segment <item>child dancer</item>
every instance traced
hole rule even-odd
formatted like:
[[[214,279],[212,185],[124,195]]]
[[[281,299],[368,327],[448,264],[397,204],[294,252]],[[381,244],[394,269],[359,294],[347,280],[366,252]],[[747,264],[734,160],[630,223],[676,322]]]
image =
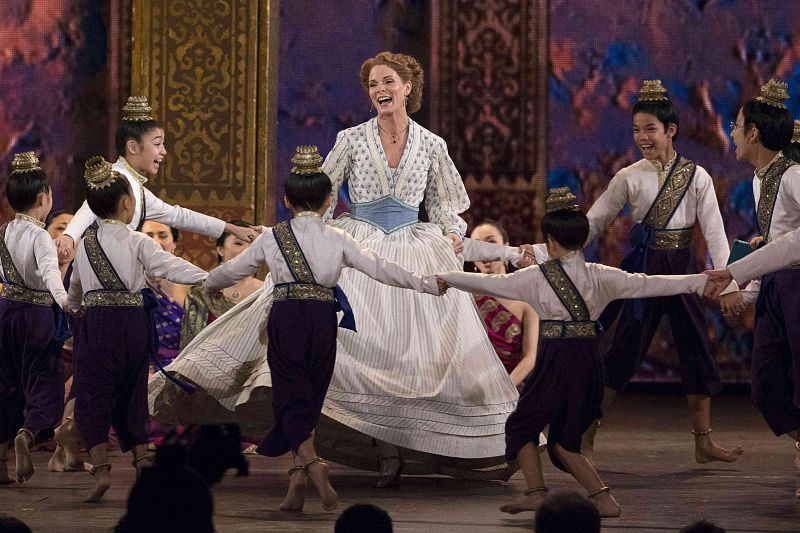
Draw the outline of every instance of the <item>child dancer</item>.
[[[791,245],[800,224],[800,165],[782,152],[792,142],[794,122],[785,102],[789,98],[787,83],[772,79],[764,85],[759,96],[745,103],[740,110],[731,132],[737,160],[747,161],[755,170],[753,190],[757,208],[757,222],[760,235],[766,244],[762,251],[729,266],[730,272],[739,273],[738,280],[769,271],[783,263],[786,267],[763,275],[762,279],[751,282],[743,292],[745,305],[757,299],[751,369],[751,398],[776,436],[787,435],[793,439],[797,450],[796,465],[800,468],[800,321],[800,265],[775,260],[775,254],[782,255],[779,250]],[[771,263],[766,270],[752,267],[760,258]],[[800,489],[795,494],[800,497]]]
[[[726,264],[730,251],[712,180],[706,170],[676,152],[673,143],[678,133],[678,113],[659,80],[645,80],[632,113],[633,137],[642,154],[642,159],[618,172],[587,214],[590,226],[589,240],[595,239],[614,220],[625,205],[630,207],[635,224],[628,238],[634,250],[619,265],[625,271],[664,275],[697,273],[694,245],[695,226],[699,223],[715,268]],[[681,377],[691,416],[691,432],[694,436],[696,462],[736,461],[743,452],[739,447],[729,450],[716,445],[711,435],[710,398],[722,389],[718,367],[707,336],[708,329],[701,300],[697,295],[690,295],[625,302],[614,330],[610,349],[604,355],[606,382],[603,411],[607,412],[616,395],[624,389],[643,361],[656,330],[664,315],[669,317],[681,370]],[[722,299],[726,306],[733,306],[741,298],[733,285]],[[592,426],[584,441],[584,452],[590,455],[597,426]],[[609,327],[619,306],[613,304],[601,318],[604,327]]]
[[[16,213],[14,220],[0,227],[0,270],[4,287],[0,301],[0,484],[14,482],[8,477],[6,468],[8,444],[13,436],[16,459],[15,480],[21,483],[29,479],[35,473],[29,448],[40,432],[51,429],[59,423],[63,410],[63,376],[60,354],[66,331],[63,309],[68,297],[61,280],[56,249],[50,236],[44,228],[44,221],[52,206],[52,197],[48,179],[33,151],[15,155],[6,188],[8,201]]]
[[[115,143],[119,156],[112,168],[129,183],[135,203],[134,214],[129,226],[138,232],[146,220],[153,220],[174,228],[195,232],[216,238],[226,230],[243,240],[252,241],[258,233],[255,229],[239,227],[216,218],[184,208],[167,204],[144,187],[148,175],[156,175],[167,153],[165,146],[165,130],[151,115],[152,109],[144,96],[130,96],[123,110],[123,119],[115,134]],[[66,257],[69,251],[96,218],[89,205],[84,203],[70,222],[63,234],[56,241],[61,256]]]
[[[195,232],[216,238],[226,231],[249,243],[257,234],[256,229],[240,227],[194,211],[165,203],[146,188],[147,176],[157,174],[167,153],[165,145],[165,132],[160,123],[153,118],[152,109],[145,96],[130,96],[123,108],[123,118],[115,134],[115,146],[119,156],[112,168],[129,183],[134,201],[134,214],[129,226],[132,230],[140,231],[146,219],[157,221],[173,228]],[[87,228],[95,221],[97,214],[93,213],[89,204],[85,201],[56,242],[62,262],[73,255],[76,244]],[[56,431],[56,440],[60,447],[53,456],[55,470],[72,470],[72,467],[62,468],[60,455],[66,455],[68,464],[77,464],[77,437],[74,418],[70,415],[74,401],[70,399],[67,403],[65,421]]]
[[[336,284],[343,268],[352,267],[383,283],[438,295],[439,291],[434,279],[426,285],[421,277],[367,250],[345,232],[326,225],[321,218],[331,203],[331,181],[320,167],[322,160],[315,146],[299,146],[292,160],[295,165],[286,183],[285,205],[293,211],[294,218],[266,231],[256,239],[248,250],[212,271],[205,283],[205,291],[218,291],[253,273],[262,265],[268,266],[274,281],[273,302],[268,319],[268,360],[272,380],[275,423],[258,447],[258,452],[267,456],[279,456],[291,450],[295,465],[289,470],[290,486],[281,510],[301,510],[305,500],[306,475],[310,476],[321,497],[323,509],[330,510],[336,506],[338,497],[329,480],[328,465],[315,453],[313,435],[334,368],[337,330],[336,317],[337,303],[346,311],[341,326],[355,330],[355,324],[348,321],[346,300]]]
[[[463,290],[528,302],[541,318],[540,335],[541,341],[534,369],[526,381],[516,409],[506,422],[506,459],[518,460],[528,485],[524,499],[501,507],[501,511],[513,514],[523,511],[536,510],[544,499],[546,490],[537,448],[540,432],[549,424],[548,451],[555,466],[572,474],[594,500],[602,516],[617,516],[621,510],[589,459],[580,453],[581,435],[600,413],[604,387],[603,362],[598,350],[595,322],[608,303],[617,299],[662,296],[685,293],[702,293],[707,277],[701,274],[677,276],[647,276],[643,274],[630,274],[615,268],[585,262],[581,250],[588,236],[589,224],[586,215],[580,211],[568,188],[551,189],[542,223],[550,261],[506,275],[490,275],[454,272],[438,275],[446,284]]]
[[[95,484],[85,501],[98,503],[110,485],[107,440],[109,427],[113,425],[123,451],[132,450],[134,466],[139,470],[141,461],[149,458],[146,452],[148,412],[146,394],[149,356],[158,346],[150,311],[155,307],[154,297],[145,288],[146,275],[168,279],[176,283],[197,284],[207,276],[203,270],[165,251],[152,239],[129,228],[137,206],[128,181],[101,157],[93,157],[86,163],[87,203],[99,219],[85,233],[77,253],[69,293],[69,307],[74,310],[82,306],[86,309],[75,331],[74,384],[76,395],[75,408],[78,430],[92,461]]]

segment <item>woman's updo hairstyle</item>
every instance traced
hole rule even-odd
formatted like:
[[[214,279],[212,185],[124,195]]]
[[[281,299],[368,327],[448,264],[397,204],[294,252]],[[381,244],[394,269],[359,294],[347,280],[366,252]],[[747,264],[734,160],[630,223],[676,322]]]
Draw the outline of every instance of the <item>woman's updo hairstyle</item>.
[[[389,52],[382,52],[374,57],[366,60],[361,67],[360,74],[362,85],[365,90],[369,91],[369,75],[372,68],[378,65],[383,65],[387,66],[396,72],[403,82],[411,82],[411,91],[408,97],[406,109],[408,113],[413,113],[417,111],[421,108],[421,104],[424,81],[424,73],[422,67],[416,59],[408,55],[402,54],[396,54]]]

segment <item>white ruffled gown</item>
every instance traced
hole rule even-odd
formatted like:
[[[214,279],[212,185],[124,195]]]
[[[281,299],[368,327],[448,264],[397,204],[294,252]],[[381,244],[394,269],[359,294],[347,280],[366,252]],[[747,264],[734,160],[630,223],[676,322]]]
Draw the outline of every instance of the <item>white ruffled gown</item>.
[[[358,332],[339,329],[336,366],[315,438],[318,454],[333,461],[364,469],[377,469],[379,464],[375,438],[398,446],[405,461],[404,473],[438,473],[468,478],[505,479],[514,471],[504,460],[504,424],[519,395],[493,349],[470,294],[452,289],[442,298],[430,298],[413,291],[385,286],[354,270],[346,268],[339,281],[354,310]],[[350,198],[358,209],[331,222],[382,256],[423,275],[463,268],[445,233],[465,234],[466,224],[458,215],[470,205],[462,182],[442,139],[410,120],[408,138],[398,169],[390,169],[381,145],[376,120],[372,120],[341,132],[323,167],[332,180],[335,199],[343,182],[348,179]],[[268,276],[264,287],[204,329],[167,369],[201,387],[193,396],[188,396],[158,374],[149,383],[150,412],[161,423],[240,422],[245,432],[263,433],[272,423],[265,331],[271,302],[272,284]],[[402,220],[392,219],[391,232],[368,220],[371,210],[359,208],[389,202]],[[432,223],[419,222],[406,211],[423,203]]]

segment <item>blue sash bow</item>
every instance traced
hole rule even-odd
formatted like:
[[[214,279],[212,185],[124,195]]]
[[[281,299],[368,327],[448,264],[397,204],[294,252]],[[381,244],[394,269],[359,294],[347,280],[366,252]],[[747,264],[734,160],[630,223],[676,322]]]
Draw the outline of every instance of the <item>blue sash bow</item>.
[[[620,268],[630,273],[644,273],[646,270],[649,246],[655,242],[655,230],[649,225],[641,223],[637,223],[632,228],[628,238],[633,249],[623,260],[620,265]],[[638,320],[643,320],[645,300],[640,298],[627,301],[623,307],[623,311],[626,315]]]
[[[352,330],[353,332],[357,332],[356,328],[355,317],[346,295],[342,288],[338,284],[333,288],[336,305],[336,312],[342,311],[344,315],[338,325],[340,328]]]

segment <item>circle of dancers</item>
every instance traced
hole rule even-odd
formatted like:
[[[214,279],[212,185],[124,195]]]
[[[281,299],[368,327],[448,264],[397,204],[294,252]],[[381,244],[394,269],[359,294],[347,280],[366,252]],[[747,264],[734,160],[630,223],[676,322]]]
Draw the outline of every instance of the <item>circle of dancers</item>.
[[[85,166],[86,200],[68,224],[52,212],[52,190],[35,152],[15,154],[5,190],[15,218],[0,227],[0,484],[27,483],[35,474],[30,448],[55,431],[57,447],[48,467],[53,471],[89,470],[95,481],[84,501],[100,503],[112,480],[108,451],[110,428],[138,473],[152,461],[148,438],[150,416],[165,426],[237,420],[244,430],[265,435],[254,449],[266,457],[293,456],[282,511],[302,511],[309,480],[326,512],[338,506],[326,459],[377,472],[376,487],[398,486],[404,473],[505,480],[520,468],[528,486],[519,499],[500,507],[505,514],[537,510],[549,489],[542,472],[541,452],[582,486],[603,517],[619,516],[621,508],[591,461],[602,418],[641,365],[662,316],[670,318],[690,414],[696,462],[736,461],[744,450],[723,448],[712,437],[710,399],[723,388],[710,346],[701,296],[717,300],[724,314],[735,317],[754,304],[756,317],[752,365],[752,400],[776,436],[789,435],[800,456],[800,326],[800,126],[786,108],[787,84],[773,79],[741,107],[730,129],[737,159],[752,164],[758,237],[729,246],[711,176],[702,166],[676,152],[679,117],[660,80],[645,80],[632,111],[633,140],[643,158],[618,172],[586,214],[568,188],[550,189],[541,223],[542,243],[510,246],[503,226],[486,220],[467,239],[463,214],[470,200],[443,140],[408,117],[421,107],[424,71],[414,57],[384,52],[364,62],[359,76],[376,116],[339,134],[325,161],[314,146],[298,146],[286,181],[284,202],[293,217],[270,228],[227,222],[161,201],[145,186],[166,158],[166,127],[155,120],[146,97],[130,96],[115,136],[118,160],[90,157]],[[156,355],[166,336],[156,326],[159,304],[152,280],[195,286],[186,297],[204,311],[191,312],[197,329],[172,348],[174,361],[164,367]],[[628,236],[631,251],[617,268],[586,261],[581,250],[605,231],[627,206],[635,223]],[[177,236],[170,230],[185,230],[216,238],[222,263],[209,273],[172,254]],[[65,407],[61,348],[72,337],[72,385]],[[713,270],[698,273],[694,242],[698,227],[706,241]],[[345,181],[352,201],[349,214],[332,216]],[[225,236],[234,236],[243,252],[225,256]],[[45,220],[62,225],[55,240],[45,229]],[[601,352],[600,336],[611,335],[610,349]],[[260,268],[269,272],[263,285],[253,277]],[[463,272],[464,260],[474,262],[477,272]],[[430,222],[418,220],[422,202]],[[80,458],[81,445],[88,451],[90,465]],[[207,302],[228,300],[222,311]],[[147,383],[151,363],[159,370]]]

